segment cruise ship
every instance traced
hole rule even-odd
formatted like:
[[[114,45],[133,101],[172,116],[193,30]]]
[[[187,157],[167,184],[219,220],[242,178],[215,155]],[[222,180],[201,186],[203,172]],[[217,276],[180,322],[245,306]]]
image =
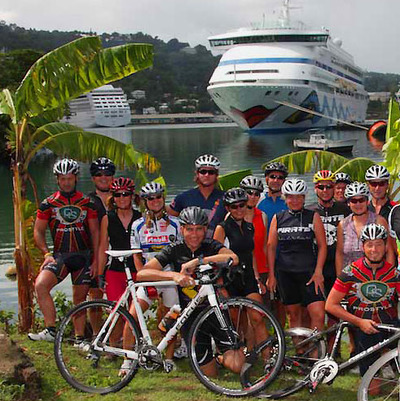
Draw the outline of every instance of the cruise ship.
[[[355,65],[353,57],[342,48],[342,41],[338,38],[332,39],[328,30],[324,28],[317,30],[307,28],[303,23],[291,21],[289,0],[284,0],[279,18],[269,23],[264,22],[258,27],[245,28],[208,38],[213,53],[222,54],[220,61],[211,78],[207,90],[220,109],[246,131],[257,133],[277,133],[287,131],[302,131],[316,127],[326,127],[336,125],[339,119],[350,122],[361,122],[365,120],[368,101],[368,95],[363,85],[363,70]]]
[[[69,102],[69,111],[64,120],[65,121],[83,128],[99,127],[119,127],[128,125],[131,121],[131,111],[126,96],[121,88],[115,88],[111,85],[105,85],[83,95]]]

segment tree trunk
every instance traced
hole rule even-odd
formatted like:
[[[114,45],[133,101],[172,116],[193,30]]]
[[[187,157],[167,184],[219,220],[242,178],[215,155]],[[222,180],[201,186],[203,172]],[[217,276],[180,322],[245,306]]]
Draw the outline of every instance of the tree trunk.
[[[26,179],[19,169],[18,163],[12,163],[13,179],[13,197],[14,219],[15,241],[15,251],[14,255],[18,281],[18,310],[19,332],[27,332],[33,325],[34,320],[33,311],[33,304],[34,276],[29,261],[28,252],[26,248],[27,245],[23,225],[22,205],[25,198]]]

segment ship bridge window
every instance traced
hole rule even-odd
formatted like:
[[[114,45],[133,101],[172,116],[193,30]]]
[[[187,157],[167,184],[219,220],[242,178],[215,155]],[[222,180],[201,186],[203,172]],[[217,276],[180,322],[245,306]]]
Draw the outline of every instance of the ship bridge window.
[[[229,46],[239,44],[264,43],[277,42],[315,42],[324,43],[327,41],[328,35],[324,34],[306,35],[305,34],[301,35],[291,34],[293,35],[256,35],[239,37],[227,39],[218,39],[210,40],[210,44],[212,47],[225,46]]]
[[[262,73],[279,73],[279,70],[275,69],[265,69],[261,70],[244,70],[234,71],[230,71],[226,73],[227,75],[238,74],[243,74]]]

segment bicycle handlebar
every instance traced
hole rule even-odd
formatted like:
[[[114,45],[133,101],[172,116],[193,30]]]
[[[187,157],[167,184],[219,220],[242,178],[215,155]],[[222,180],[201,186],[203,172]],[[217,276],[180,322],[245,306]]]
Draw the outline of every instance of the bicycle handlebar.
[[[216,284],[218,280],[222,277],[225,271],[227,271],[226,277],[229,283],[232,281],[235,274],[240,273],[243,269],[241,265],[233,266],[233,259],[229,258],[227,262],[214,263],[214,262],[198,266],[195,271],[198,279],[198,284],[203,285]],[[210,273],[213,274],[210,278]]]

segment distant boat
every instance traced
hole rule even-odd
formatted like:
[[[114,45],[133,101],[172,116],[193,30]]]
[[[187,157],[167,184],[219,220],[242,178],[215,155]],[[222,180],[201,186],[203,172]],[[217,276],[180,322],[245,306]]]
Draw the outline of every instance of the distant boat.
[[[119,127],[128,125],[131,121],[131,111],[125,94],[121,88],[115,88],[111,85],[106,85],[80,96],[69,103],[69,113],[64,117],[63,121],[85,128],[89,128],[98,126],[103,127]]]
[[[320,133],[310,133],[309,139],[295,139],[293,142],[294,147],[300,150],[307,150],[311,149],[328,151],[342,153],[351,152],[353,148],[357,141],[356,139],[334,140],[327,139],[323,133],[319,132]],[[311,130],[314,132],[316,130]]]

